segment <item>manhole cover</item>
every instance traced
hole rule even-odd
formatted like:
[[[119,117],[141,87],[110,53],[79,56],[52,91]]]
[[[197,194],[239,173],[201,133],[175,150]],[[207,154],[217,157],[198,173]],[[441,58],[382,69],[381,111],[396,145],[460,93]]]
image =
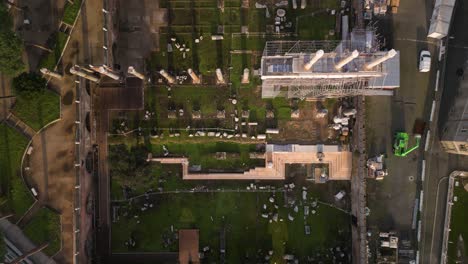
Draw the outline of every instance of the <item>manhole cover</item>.
[[[409,181],[414,181],[414,177],[413,176],[409,176]]]

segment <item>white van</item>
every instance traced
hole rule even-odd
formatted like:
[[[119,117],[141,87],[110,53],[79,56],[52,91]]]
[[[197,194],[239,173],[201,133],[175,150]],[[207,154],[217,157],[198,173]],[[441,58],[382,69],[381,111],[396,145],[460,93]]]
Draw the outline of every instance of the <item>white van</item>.
[[[430,52],[426,50],[422,50],[420,54],[419,65],[419,71],[422,72],[428,72],[430,71],[431,63],[431,56]]]

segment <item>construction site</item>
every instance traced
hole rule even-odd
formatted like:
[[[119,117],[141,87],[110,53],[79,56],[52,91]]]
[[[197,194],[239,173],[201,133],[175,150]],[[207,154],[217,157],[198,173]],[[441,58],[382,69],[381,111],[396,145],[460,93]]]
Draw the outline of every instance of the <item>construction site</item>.
[[[64,1],[55,12],[63,16],[54,32],[31,21],[20,5],[8,5],[24,15],[18,21],[27,41],[30,67],[46,79],[48,92],[44,97],[55,102],[54,107],[46,107],[45,118],[21,112],[29,104],[8,96],[0,133],[18,141],[18,147],[11,150],[0,147],[1,154],[11,152],[18,167],[11,172],[22,180],[3,188],[14,194],[21,190],[23,202],[6,206],[14,209],[13,225],[1,218],[0,227],[6,234],[8,260],[43,261],[62,263],[339,263],[418,263],[420,254],[429,259],[438,253],[428,239],[432,223],[436,234],[442,232],[430,213],[437,210],[440,180],[433,185],[438,164],[426,171],[426,160],[437,160],[439,153],[432,153],[431,147],[439,132],[434,127],[438,116],[439,78],[443,78],[444,41],[439,42],[439,59],[431,59],[437,52],[436,42],[426,38],[443,39],[449,35],[450,18],[455,9],[455,0],[437,1],[429,29],[425,17],[432,4],[425,0],[413,0],[428,10],[422,14],[407,15],[418,6],[411,1],[386,0],[191,0],[127,1],[123,0],[81,1]],[[442,146],[448,153],[466,153],[465,130],[447,126]],[[36,225],[54,222],[40,238],[34,238]],[[51,39],[28,42],[45,28]],[[461,100],[455,107],[458,115],[463,115]],[[454,254],[454,247],[445,245],[449,254]]]
[[[179,1],[169,1],[156,5],[128,7],[123,1],[105,1],[103,13],[105,24],[102,62],[74,65],[69,70],[84,87],[91,86],[92,105],[89,123],[94,124],[87,153],[93,153],[92,161],[96,176],[94,224],[97,229],[95,255],[108,262],[123,263],[130,259],[142,262],[172,263],[177,257],[185,263],[199,251],[196,261],[247,262],[261,259],[288,263],[292,261],[328,261],[335,258],[348,263],[366,259],[365,177],[382,179],[385,174],[382,159],[374,160],[366,174],[364,150],[365,135],[362,128],[364,119],[363,96],[391,96],[399,85],[399,52],[395,50],[382,50],[375,29],[350,29],[346,23],[332,26],[343,31],[341,40],[332,35],[291,39],[286,14],[324,8],[337,9],[332,13],[323,14],[335,18],[336,10],[347,12],[348,5],[317,6],[302,0],[301,9],[278,1],[259,6],[252,3],[223,3],[189,6]],[[263,16],[273,9],[285,29],[284,35],[269,32],[270,25],[277,23]],[[130,37],[144,36],[148,29],[156,43],[155,47],[144,41],[137,48]],[[203,10],[213,12],[213,32],[202,31],[206,24],[199,12]],[[247,17],[256,15],[266,26],[253,34]],[[192,16],[191,21],[181,22],[179,14],[184,10]],[[254,237],[260,240],[239,250],[241,243]],[[204,57],[205,48],[215,50],[215,58]],[[189,22],[193,24],[190,41],[184,31]],[[327,230],[323,224],[332,216],[336,221]],[[229,20],[237,20],[239,14],[239,33]],[[146,12],[152,12],[149,20],[138,20]],[[165,214],[173,215],[162,221],[154,220]],[[246,220],[239,219],[239,211],[246,212]],[[118,21],[126,27],[111,26],[113,21]],[[145,229],[154,230],[153,236],[147,237]],[[186,228],[193,229],[185,242]],[[129,171],[116,162],[135,168]],[[241,207],[233,201],[246,200]],[[203,202],[216,210],[204,209]],[[235,42],[245,42],[239,50]],[[152,252],[146,256],[134,252]],[[132,178],[130,174],[139,174],[139,178]],[[299,241],[293,241],[287,237],[296,237]],[[253,228],[257,231],[240,233]]]
[[[105,0],[86,8],[88,2],[81,5],[78,36],[67,38],[60,56],[52,68],[44,62],[38,70],[52,83],[57,82],[71,91],[70,109],[76,112],[74,120],[68,117],[71,152],[62,152],[75,154],[67,171],[75,188],[68,193],[73,212],[69,212],[62,240],[73,259],[70,263],[234,263],[368,263],[366,180],[382,180],[388,175],[384,155],[368,158],[366,152],[366,96],[393,96],[400,85],[400,51],[383,46],[376,28],[364,26],[362,3],[358,1],[313,1],[307,0],[273,1],[217,0],[189,1],[177,0],[143,1]],[[417,146],[410,146],[409,134],[402,132],[395,136],[395,156],[405,157],[419,147],[421,136],[416,137]],[[384,236],[383,246],[395,249],[394,238],[387,244]],[[31,182],[44,175],[31,173]],[[46,193],[48,188],[38,184],[40,193]],[[87,48],[78,52],[80,44]]]
[[[374,30],[353,30],[350,34],[350,38],[339,41],[273,41],[267,42],[263,53],[261,65],[262,93],[262,98],[273,98],[281,95],[289,98],[310,99],[355,96],[359,95],[364,96],[381,95],[392,96],[394,89],[399,87],[399,53],[393,49],[387,52],[380,51]]]

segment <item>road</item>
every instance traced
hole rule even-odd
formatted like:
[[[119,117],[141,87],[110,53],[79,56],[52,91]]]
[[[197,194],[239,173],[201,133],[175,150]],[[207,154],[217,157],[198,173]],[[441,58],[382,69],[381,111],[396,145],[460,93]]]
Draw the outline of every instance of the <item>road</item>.
[[[466,64],[468,60],[468,35],[465,28],[468,23],[468,18],[466,15],[468,11],[468,3],[461,1],[457,1],[457,5],[451,31],[450,37],[448,41],[448,48],[445,66],[442,68],[445,73],[445,78],[441,83],[441,91],[436,92],[436,97],[441,104],[440,109],[436,109],[440,114],[435,120],[431,128],[434,135],[431,141],[431,147],[426,154],[427,166],[426,171],[428,172],[424,184],[424,200],[422,218],[422,232],[420,248],[421,252],[421,263],[439,263],[441,251],[446,203],[447,189],[448,181],[442,180],[455,170],[466,170],[468,167],[468,157],[459,155],[448,154],[442,151],[438,142],[439,131],[442,131],[444,123],[448,116],[449,110],[456,96],[458,88],[461,82],[468,82],[463,78],[459,78],[455,73],[457,69],[465,67],[465,76],[467,76],[468,68]]]
[[[394,48],[400,52],[400,87],[392,97],[370,97],[366,99],[367,152],[370,157],[382,153],[387,154],[386,164],[389,174],[383,181],[369,180],[367,186],[367,202],[371,211],[368,220],[368,227],[374,231],[398,231],[401,240],[411,241],[414,246],[417,240],[416,230],[412,229],[414,204],[419,194],[418,190],[421,186],[420,176],[422,159],[424,158],[423,147],[403,158],[392,155],[393,134],[398,131],[404,131],[412,135],[415,121],[419,119],[427,121],[431,110],[437,66],[437,42],[426,39],[429,20],[432,13],[432,0],[413,0],[411,1],[402,1],[397,14],[378,19],[377,26],[380,33],[385,39],[384,46],[389,49]],[[425,48],[434,54],[431,73],[419,73],[418,68],[418,62],[419,52]],[[401,255],[400,262],[402,263],[415,258],[414,254],[406,259]],[[411,137],[410,146],[416,142]]]

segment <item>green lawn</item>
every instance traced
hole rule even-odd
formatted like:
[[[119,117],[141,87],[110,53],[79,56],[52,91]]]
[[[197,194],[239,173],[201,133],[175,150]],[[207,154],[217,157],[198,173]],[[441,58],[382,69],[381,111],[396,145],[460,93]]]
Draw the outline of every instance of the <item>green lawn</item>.
[[[450,227],[451,231],[449,236],[448,253],[448,263],[455,263],[457,248],[457,244],[460,235],[463,239],[465,251],[465,253],[468,249],[468,227],[466,224],[468,217],[468,193],[463,187],[463,182],[459,178],[457,179],[460,183],[459,187],[454,187],[454,196],[457,196],[458,200],[459,201],[455,202],[452,208],[451,224]]]
[[[195,143],[188,140],[184,143],[183,140],[160,143],[153,143],[150,147],[154,156],[163,156],[163,145],[167,147],[171,156],[184,156],[189,158],[190,165],[201,165],[202,171],[216,170],[241,172],[257,166],[261,167],[265,165],[264,159],[250,159],[249,152],[260,152],[264,150],[258,149],[256,144],[241,144],[233,142],[212,141],[206,141],[202,143]],[[235,189],[240,188],[244,190],[248,183],[246,181],[240,182],[210,181],[182,181],[181,165],[164,165],[154,162],[152,164],[147,177],[136,179],[132,181],[139,184],[133,184],[130,196],[140,195],[150,189],[156,190],[160,187],[167,191],[193,188],[201,184],[204,185],[208,184],[214,186]],[[112,199],[124,199],[122,188],[124,184],[120,178],[114,177],[111,184]],[[222,160],[216,159],[216,152],[226,152],[227,160]],[[110,157],[113,157],[117,150],[115,145],[109,146]],[[119,167],[124,162],[119,162]]]
[[[44,57],[40,60],[39,65],[40,63],[40,68],[46,68],[53,71],[59,60],[61,55],[69,36],[66,34],[62,32],[58,32],[57,34],[52,37],[52,42],[51,40],[53,47],[52,52],[49,53]]]
[[[336,35],[332,36],[329,35],[329,30],[335,30],[336,17],[331,15],[325,14],[320,14],[318,15],[301,17],[298,21],[298,34],[300,39],[307,40],[330,40],[339,39],[339,36]]]
[[[10,211],[14,212],[17,218],[21,217],[33,203],[32,197],[20,176],[20,171],[21,159],[28,142],[26,138],[14,129],[4,124],[0,124],[0,204],[0,208],[6,211]]]
[[[32,219],[26,226],[23,231],[37,246],[41,245],[44,243],[49,243],[48,247],[43,250],[43,252],[52,257],[56,252],[58,252],[61,246],[61,235],[60,216],[56,213],[49,209],[45,207],[37,212]]]
[[[52,35],[48,42],[51,47],[52,51],[45,56],[40,59],[39,66],[41,68],[46,68],[53,71],[58,62],[65,47],[65,45],[69,37],[70,36],[60,31]],[[78,15],[82,2],[82,0],[74,0],[72,5],[68,0],[65,4],[62,20],[65,23],[69,25],[73,25]]]
[[[219,124],[232,121],[228,114],[232,112],[234,107],[229,100],[230,94],[229,90],[225,87],[205,86],[201,87],[197,86],[176,86],[171,88],[171,98],[167,98],[169,93],[166,87],[152,87],[145,93],[146,107],[152,111],[155,111],[156,117],[156,122],[159,127],[168,128],[185,128],[189,125],[193,127],[218,127]],[[184,116],[173,119],[168,118],[169,109],[184,109]],[[226,118],[222,120],[216,119],[217,109],[226,111]],[[192,111],[201,110],[201,119],[192,119]]]
[[[176,230],[186,228],[195,228],[200,230],[200,249],[208,245],[212,250],[207,256],[209,261],[219,261],[220,231],[224,229],[226,233],[226,263],[256,263],[256,260],[263,259],[269,250],[273,250],[272,263],[284,263],[283,254],[294,254],[304,263],[307,256],[313,256],[316,260],[331,261],[332,255],[328,249],[337,246],[349,248],[350,217],[342,212],[322,204],[317,209],[317,214],[305,217],[303,206],[299,206],[297,214],[292,208],[283,206],[284,198],[282,193],[278,193],[274,196],[280,209],[275,208],[268,200],[271,194],[265,193],[196,193],[192,194],[162,195],[157,196],[153,202],[155,207],[143,213],[139,210],[141,205],[134,204],[128,216],[123,216],[121,208],[120,220],[112,226],[112,247],[114,252],[124,252],[129,251],[124,242],[131,236],[136,240],[136,247],[129,250],[146,252],[153,251],[177,251],[178,243],[173,238],[171,243],[164,245],[162,236],[172,237],[171,226]],[[278,222],[269,223],[268,219],[262,218],[261,213],[278,213]],[[309,225],[311,229],[311,235],[305,235],[305,225]],[[294,215],[294,221],[288,220],[288,214]],[[311,196],[306,203],[310,206]],[[263,204],[267,205],[267,209],[263,209]],[[133,215],[140,215],[137,220]]]
[[[63,16],[62,21],[70,25],[73,25],[78,15],[79,10],[81,6],[82,0],[74,0],[72,5],[68,0],[65,5],[64,12]]]
[[[253,144],[243,144],[223,142],[208,142],[203,144],[191,143],[169,143],[165,145],[171,154],[176,155],[182,155],[189,158],[190,165],[201,165],[203,170],[212,169],[235,170],[244,170],[263,164],[256,160],[249,159],[249,152],[255,152],[257,146]],[[226,152],[228,156],[227,160],[218,160],[214,157],[216,152]],[[153,145],[153,154],[162,156],[163,150],[161,145]],[[233,156],[228,157],[231,153]]]
[[[14,114],[36,131],[40,130],[44,126],[60,117],[60,97],[58,94],[47,89],[44,89],[42,92],[38,93],[32,98],[19,95],[16,97],[16,101],[15,105],[13,109]]]
[[[231,65],[232,69],[230,72],[230,81],[234,89],[241,88],[249,88],[254,87],[259,84],[259,81],[253,77],[253,71],[254,69],[252,63],[253,56],[250,54],[233,54],[231,57]],[[245,68],[249,69],[249,74],[250,84],[241,84],[241,81],[243,74]]]

